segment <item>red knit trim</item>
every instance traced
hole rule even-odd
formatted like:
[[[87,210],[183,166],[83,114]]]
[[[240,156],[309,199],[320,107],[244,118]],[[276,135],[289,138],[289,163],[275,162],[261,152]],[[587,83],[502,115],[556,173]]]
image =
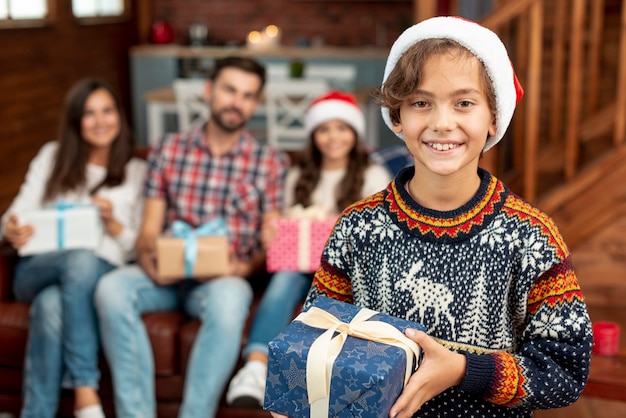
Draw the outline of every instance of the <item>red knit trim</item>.
[[[316,273],[313,283],[317,288],[320,293],[334,299],[344,302],[353,303],[351,284],[350,279],[338,269],[330,265],[323,259]]]
[[[547,304],[551,309],[557,305],[571,304],[575,300],[583,302],[584,298],[571,264],[570,257],[565,262],[554,267],[542,275],[533,286],[530,290],[528,298],[528,311],[532,314],[536,313],[542,305]]]
[[[484,225],[484,217],[495,214],[497,205],[502,203],[502,196],[506,194],[506,190],[503,184],[494,177],[491,177],[487,190],[482,199],[468,211],[463,213],[456,217],[452,218],[442,218],[426,216],[413,210],[402,200],[398,191],[396,182],[391,182],[391,193],[388,193],[386,199],[389,204],[390,211],[396,214],[398,220],[406,224],[410,230],[418,229],[422,235],[433,235],[437,238],[444,236],[455,238],[461,235],[467,235],[471,233],[473,228],[482,228]]]
[[[522,372],[522,368],[514,356],[501,352],[492,354],[495,361],[495,371],[492,392],[486,399],[495,404],[507,406],[512,406],[520,402],[521,399],[528,395],[524,387],[526,380]]]

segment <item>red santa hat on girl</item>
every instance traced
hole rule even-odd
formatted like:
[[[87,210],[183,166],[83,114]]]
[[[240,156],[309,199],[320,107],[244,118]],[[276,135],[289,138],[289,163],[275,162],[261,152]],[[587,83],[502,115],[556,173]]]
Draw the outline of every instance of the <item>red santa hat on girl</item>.
[[[408,48],[417,42],[427,39],[450,39],[455,41],[475,55],[483,64],[493,84],[496,97],[496,135],[488,138],[483,151],[486,151],[502,139],[511,120],[516,106],[523,94],[523,90],[516,77],[504,44],[494,32],[474,22],[458,17],[446,16],[448,17],[436,17],[425,20],[407,29],[400,35],[391,48],[384,72],[383,85],[401,57]],[[381,108],[383,119],[389,128],[393,128],[388,108]],[[403,140],[403,133],[396,133]]]
[[[332,120],[340,120],[351,126],[356,131],[358,139],[363,140],[365,133],[365,121],[363,113],[354,95],[348,93],[337,91],[331,91],[314,100],[309,107],[305,116],[305,128],[308,137],[322,123]]]

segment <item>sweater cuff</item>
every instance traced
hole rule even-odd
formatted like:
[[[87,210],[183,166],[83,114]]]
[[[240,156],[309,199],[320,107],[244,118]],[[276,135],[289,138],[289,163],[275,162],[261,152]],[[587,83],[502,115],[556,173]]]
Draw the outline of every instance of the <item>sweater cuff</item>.
[[[480,395],[488,392],[492,384],[495,371],[495,361],[492,355],[484,354],[463,353],[466,357],[466,372],[464,378],[459,387],[463,391]]]

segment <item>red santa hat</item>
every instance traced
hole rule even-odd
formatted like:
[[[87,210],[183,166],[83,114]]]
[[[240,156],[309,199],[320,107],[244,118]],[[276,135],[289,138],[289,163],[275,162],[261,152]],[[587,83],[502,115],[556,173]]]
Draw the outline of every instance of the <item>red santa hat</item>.
[[[425,20],[405,30],[394,43],[389,54],[384,72],[383,85],[401,57],[408,48],[417,42],[427,39],[450,39],[455,41],[475,55],[483,64],[493,84],[496,97],[496,135],[488,138],[484,150],[484,152],[501,140],[512,118],[516,106],[523,94],[523,90],[516,77],[506,49],[499,37],[492,31],[474,22],[458,17],[446,16],[448,17],[436,17]],[[389,128],[393,128],[388,108],[381,108],[383,119]],[[403,133],[396,133],[403,140]]]
[[[363,140],[365,133],[365,119],[362,111],[354,95],[348,93],[337,91],[331,91],[314,100],[309,107],[305,116],[305,128],[308,136],[321,124],[330,120],[340,120],[351,126],[356,132],[359,139]]]

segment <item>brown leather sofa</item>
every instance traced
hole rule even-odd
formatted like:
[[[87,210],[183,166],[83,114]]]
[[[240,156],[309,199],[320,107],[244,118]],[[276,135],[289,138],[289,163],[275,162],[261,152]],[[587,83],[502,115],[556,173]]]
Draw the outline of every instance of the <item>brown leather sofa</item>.
[[[184,378],[184,372],[191,346],[199,325],[197,320],[190,319],[178,312],[146,314],[143,318],[151,340],[155,362],[157,409],[157,418],[176,417],[181,400]],[[18,416],[21,406],[22,373],[29,320],[29,304],[14,301],[12,294],[12,271],[17,255],[8,245],[0,245],[0,413],[5,412]],[[222,398],[217,417],[222,418],[266,418],[271,416],[267,411],[233,408],[226,405]],[[101,361],[102,378],[100,390],[106,415],[114,418],[111,382],[106,363],[103,357]],[[72,417],[72,392],[64,389],[58,415],[60,417]],[[257,304],[259,290],[251,311],[253,312]]]

